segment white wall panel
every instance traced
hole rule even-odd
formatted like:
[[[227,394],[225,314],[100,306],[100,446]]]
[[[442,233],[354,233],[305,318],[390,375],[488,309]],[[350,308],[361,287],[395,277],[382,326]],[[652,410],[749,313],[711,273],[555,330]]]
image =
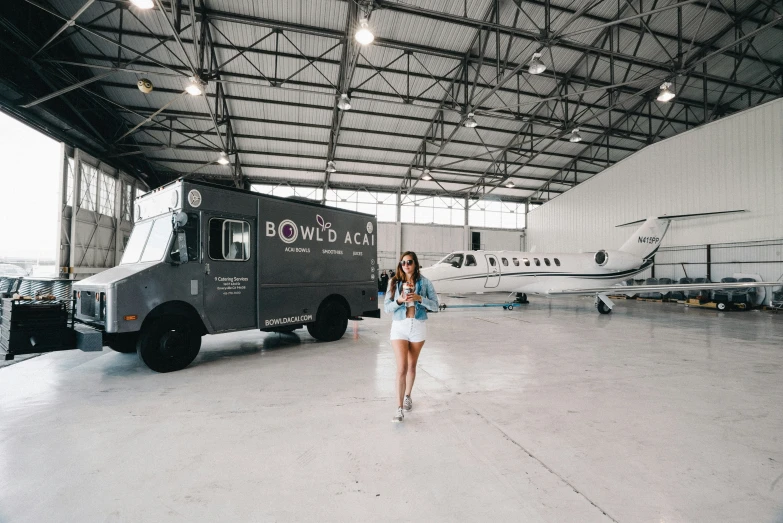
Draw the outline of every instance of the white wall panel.
[[[422,266],[429,266],[443,258],[448,253],[459,250],[465,250],[465,228],[460,226],[423,225],[406,223],[401,225],[402,229],[401,248],[402,252],[410,250],[416,252]],[[520,250],[522,230],[514,230],[484,229],[472,228],[469,230],[481,232],[482,248],[489,250]],[[394,269],[398,260],[398,254],[395,249],[395,237],[397,224],[381,222],[378,226],[378,248],[379,268],[384,269]]]
[[[528,214],[528,247],[551,251],[594,251],[600,249],[616,249],[633,233],[632,228],[614,228],[619,224],[655,215],[692,213],[744,209],[750,211],[746,214],[673,223],[662,246],[686,246],[783,238],[783,98],[692,130],[643,149]],[[776,280],[782,269],[779,263],[764,276]],[[738,267],[726,266],[731,272],[739,271]],[[781,260],[778,248],[777,260]]]
[[[418,258],[421,265],[426,267],[438,261],[444,256],[449,253],[463,248],[463,237],[464,227],[428,225],[402,224],[402,252],[410,250],[416,252]]]
[[[397,223],[377,222],[378,230],[378,267],[383,270],[394,269],[398,259],[398,256],[395,247],[395,238]]]
[[[481,232],[481,246],[483,250],[522,250],[521,239],[523,232],[519,230],[477,229],[479,228],[471,228],[471,232]]]

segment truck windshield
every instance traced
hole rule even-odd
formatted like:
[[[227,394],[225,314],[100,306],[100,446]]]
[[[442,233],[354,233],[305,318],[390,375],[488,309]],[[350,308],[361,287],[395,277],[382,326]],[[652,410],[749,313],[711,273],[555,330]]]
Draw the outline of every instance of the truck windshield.
[[[163,216],[153,220],[137,223],[134,228],[125,250],[121,263],[123,265],[141,262],[158,261],[162,259],[165,252],[169,245],[172,232],[171,216]]]
[[[170,243],[172,232],[172,224],[170,216],[165,216],[155,220],[141,258],[140,262],[160,261],[168,248]]]
[[[130,264],[138,262],[143,250],[150,232],[153,222],[149,221],[137,223],[134,227],[128,242],[125,248],[121,263],[121,265]]]

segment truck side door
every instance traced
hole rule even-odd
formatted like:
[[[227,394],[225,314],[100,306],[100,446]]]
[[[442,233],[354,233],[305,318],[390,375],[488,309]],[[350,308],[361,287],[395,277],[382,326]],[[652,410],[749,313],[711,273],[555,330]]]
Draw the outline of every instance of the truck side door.
[[[223,215],[205,213],[205,270],[203,290],[205,314],[214,332],[221,332],[253,328],[257,327],[256,240],[257,242],[256,220],[251,217]]]

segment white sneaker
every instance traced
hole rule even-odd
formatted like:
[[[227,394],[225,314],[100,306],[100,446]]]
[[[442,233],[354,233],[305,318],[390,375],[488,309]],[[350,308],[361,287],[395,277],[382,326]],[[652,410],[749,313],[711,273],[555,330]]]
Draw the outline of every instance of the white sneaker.
[[[404,396],[403,409],[406,411],[411,411],[413,406],[412,401],[412,400],[409,394]]]
[[[398,407],[397,411],[395,415],[392,420],[392,422],[399,423],[397,422],[402,422],[404,417],[403,410],[401,407]]]

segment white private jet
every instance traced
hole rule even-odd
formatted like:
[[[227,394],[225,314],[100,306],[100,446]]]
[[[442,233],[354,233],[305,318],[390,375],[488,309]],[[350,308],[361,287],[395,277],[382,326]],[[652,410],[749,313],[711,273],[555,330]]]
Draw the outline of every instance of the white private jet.
[[[422,269],[422,274],[432,281],[438,293],[477,293],[498,292],[552,296],[565,295],[593,295],[597,310],[603,314],[610,313],[614,305],[606,294],[635,294],[639,292],[667,292],[681,290],[701,290],[770,287],[781,286],[780,282],[747,282],[649,285],[629,288],[615,285],[646,269],[653,264],[653,257],[658,250],[671,221],[744,212],[739,210],[682,215],[653,217],[617,226],[619,227],[644,223],[618,250],[601,250],[595,253],[570,254],[503,251],[458,251],[450,254],[433,266]]]

